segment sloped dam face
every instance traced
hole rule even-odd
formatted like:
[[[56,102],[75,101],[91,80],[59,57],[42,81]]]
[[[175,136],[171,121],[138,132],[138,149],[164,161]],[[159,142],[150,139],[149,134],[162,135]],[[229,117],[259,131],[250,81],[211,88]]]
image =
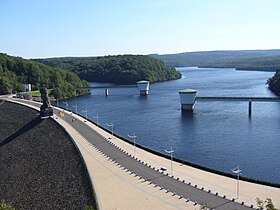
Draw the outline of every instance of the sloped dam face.
[[[4,199],[18,210],[23,209],[81,209],[87,204],[94,205],[91,192],[90,183],[81,159],[73,144],[68,136],[55,122],[50,119],[41,120],[36,111],[26,107],[7,102],[5,102],[0,105],[0,180],[0,199]]]

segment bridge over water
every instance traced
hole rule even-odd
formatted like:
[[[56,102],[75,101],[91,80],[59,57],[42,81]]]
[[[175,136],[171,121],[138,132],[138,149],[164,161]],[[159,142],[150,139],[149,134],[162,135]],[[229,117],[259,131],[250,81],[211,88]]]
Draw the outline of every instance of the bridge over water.
[[[181,100],[182,110],[187,110],[191,111],[194,109],[194,105],[196,101],[226,101],[244,102],[248,102],[248,107],[249,105],[248,111],[248,115],[251,116],[252,114],[252,102],[280,102],[280,97],[259,97],[255,96],[251,97],[241,96],[196,96],[197,90],[191,89],[186,89],[179,91],[179,92]],[[105,89],[105,95],[108,96],[108,88],[126,88],[137,87],[139,85],[112,85],[108,84],[110,85],[100,86],[93,86],[85,87],[92,89],[101,88]]]
[[[234,96],[196,96],[195,99],[195,101],[231,101],[244,102],[248,102],[249,106],[248,111],[249,116],[251,116],[252,112],[252,102],[280,102],[280,97],[252,97]]]

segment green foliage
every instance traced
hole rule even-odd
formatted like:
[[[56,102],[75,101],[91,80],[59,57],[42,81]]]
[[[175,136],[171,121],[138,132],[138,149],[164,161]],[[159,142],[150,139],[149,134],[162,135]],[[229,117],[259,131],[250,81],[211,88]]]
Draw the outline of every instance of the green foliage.
[[[274,204],[273,204],[271,199],[270,198],[266,198],[266,199],[267,200],[263,201],[258,198],[255,200],[257,201],[257,205],[259,210],[277,210],[277,208],[275,208]]]
[[[30,91],[29,93],[34,97],[40,97],[41,95],[40,91],[38,90],[34,91]],[[48,90],[48,95],[51,95],[52,91],[52,89],[48,89],[47,92]]]
[[[280,68],[275,74],[274,76],[268,79],[267,83],[269,84],[269,88],[278,95],[280,95]]]
[[[10,205],[5,202],[5,200],[1,200],[0,198],[0,210],[15,210],[15,208],[14,208]]]
[[[23,83],[28,83],[32,84],[32,89],[38,91],[40,84],[44,83],[47,88],[53,88],[55,98],[61,99],[67,97],[71,97],[75,96],[77,87],[84,87],[88,85],[86,81],[82,81],[77,75],[71,72],[56,68],[51,67],[37,62],[24,59],[19,57],[15,57],[0,53],[0,94],[6,94],[12,91],[23,91]]]
[[[181,73],[174,68],[167,69],[163,62],[159,60],[153,58],[149,56],[137,55],[119,55],[117,56],[91,57],[58,58],[44,59],[37,59],[35,60],[51,66],[60,68],[68,70],[77,73],[79,77],[88,81],[101,82],[105,82],[125,84],[132,84],[140,80],[148,80],[154,82],[176,79],[181,78]]]
[[[249,50],[245,51],[220,51],[198,52],[194,52],[177,54],[163,55],[150,55],[153,57],[164,61],[167,66],[177,66],[175,67],[184,66],[196,66],[200,67],[223,68],[235,68],[241,70],[254,70],[275,71],[280,68],[280,50]],[[278,95],[280,95],[280,74],[279,70],[273,77],[268,80],[269,88]]]
[[[94,208],[94,207],[89,205],[85,205],[84,208],[84,210],[96,210],[96,208]]]
[[[234,68],[242,70],[265,70],[274,71],[280,67],[280,50],[249,50],[245,51],[220,51],[198,52],[192,52],[176,54],[159,55],[155,54],[150,56],[164,61],[167,66],[179,67],[194,66],[202,67],[221,68]]]

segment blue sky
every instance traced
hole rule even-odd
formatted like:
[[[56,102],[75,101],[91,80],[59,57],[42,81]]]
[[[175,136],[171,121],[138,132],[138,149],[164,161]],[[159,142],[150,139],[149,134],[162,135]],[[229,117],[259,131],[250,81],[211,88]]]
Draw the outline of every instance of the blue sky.
[[[0,51],[12,55],[26,58],[72,56],[91,56],[125,54],[148,54],[153,53],[164,54],[197,51],[222,50],[267,49],[280,49],[280,0],[79,0],[0,0]]]

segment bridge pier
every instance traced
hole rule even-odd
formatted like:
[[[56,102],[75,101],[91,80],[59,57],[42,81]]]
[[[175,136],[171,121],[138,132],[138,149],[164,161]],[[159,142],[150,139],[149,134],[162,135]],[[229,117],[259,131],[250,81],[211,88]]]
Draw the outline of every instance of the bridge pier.
[[[255,102],[280,102],[280,97],[259,97],[235,96],[193,96],[195,97],[195,101],[229,101],[244,102],[248,103],[248,116],[251,117],[252,113],[252,103]],[[184,104],[183,102],[182,104]]]
[[[109,94],[109,89],[105,89],[105,96],[108,96]]]
[[[249,107],[248,114],[250,118],[252,114],[252,102],[253,101],[249,100]]]

